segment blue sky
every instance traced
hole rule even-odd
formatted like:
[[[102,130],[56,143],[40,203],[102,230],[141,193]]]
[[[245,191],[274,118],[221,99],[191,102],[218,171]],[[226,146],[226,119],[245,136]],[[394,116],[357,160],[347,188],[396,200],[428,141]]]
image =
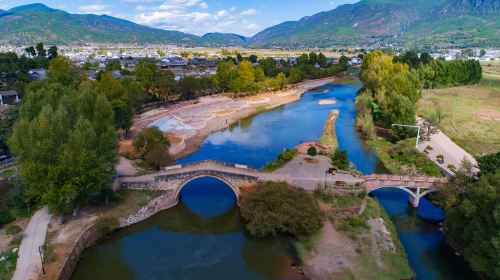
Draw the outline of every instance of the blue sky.
[[[105,1],[101,0],[38,0],[49,7],[62,9],[72,13],[82,13],[105,14],[134,21],[134,22],[158,28],[182,31],[200,35],[210,32],[227,32],[250,36],[267,27],[289,20],[295,20],[322,11],[330,10],[341,4],[357,2],[359,0],[109,0]],[[5,10],[16,6],[33,3],[37,0],[0,0],[0,8]]]

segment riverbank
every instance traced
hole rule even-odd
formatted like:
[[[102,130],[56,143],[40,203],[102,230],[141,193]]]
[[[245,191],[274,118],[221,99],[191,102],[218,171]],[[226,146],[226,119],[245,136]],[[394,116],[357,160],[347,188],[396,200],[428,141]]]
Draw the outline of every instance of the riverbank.
[[[170,151],[173,156],[178,159],[189,155],[198,150],[200,145],[210,134],[227,128],[245,118],[263,111],[269,110],[299,100],[304,92],[332,82],[335,77],[305,81],[283,91],[271,91],[248,97],[232,98],[227,94],[220,94],[207,97],[202,97],[195,101],[182,102],[168,107],[149,111],[134,117],[134,124],[131,129],[132,135],[151,124],[159,126],[172,143]],[[131,139],[120,142],[120,152],[126,153],[131,151]]]

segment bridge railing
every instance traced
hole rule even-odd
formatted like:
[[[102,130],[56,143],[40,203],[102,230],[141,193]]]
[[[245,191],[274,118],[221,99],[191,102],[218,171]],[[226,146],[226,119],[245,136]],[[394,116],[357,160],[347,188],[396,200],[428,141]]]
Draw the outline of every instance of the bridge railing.
[[[212,160],[201,160],[203,161],[199,161],[183,164],[180,165],[180,168],[182,168],[199,165],[204,164],[210,164],[210,163],[226,167],[242,169],[253,171],[259,171],[251,167],[244,165],[237,164],[224,162],[220,161]]]

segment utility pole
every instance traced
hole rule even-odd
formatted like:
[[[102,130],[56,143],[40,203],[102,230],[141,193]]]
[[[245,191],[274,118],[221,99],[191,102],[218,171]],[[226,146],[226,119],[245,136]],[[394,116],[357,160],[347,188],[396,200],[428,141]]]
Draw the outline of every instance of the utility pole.
[[[418,149],[418,145],[420,136],[421,126],[417,125],[411,125],[397,124],[393,124],[390,126],[395,127],[393,126],[407,127],[414,128],[418,128],[417,136],[416,140],[416,144],[415,148]]]

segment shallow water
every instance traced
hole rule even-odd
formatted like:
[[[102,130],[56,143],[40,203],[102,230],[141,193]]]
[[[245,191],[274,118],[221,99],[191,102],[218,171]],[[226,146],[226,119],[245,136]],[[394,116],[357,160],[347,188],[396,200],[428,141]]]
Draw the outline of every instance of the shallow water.
[[[292,261],[290,243],[286,238],[268,239],[253,239],[246,235],[235,204],[234,194],[221,182],[215,179],[205,178],[190,182],[182,191],[182,199],[180,205],[159,214],[148,220],[115,233],[112,238],[86,251],[72,279],[235,279],[281,279],[296,275],[290,265]],[[349,158],[362,173],[384,172],[372,149],[364,145],[354,127],[356,112],[354,99],[361,84],[331,85],[305,93],[301,100],[243,120],[233,127],[210,135],[202,145],[199,151],[178,161],[184,163],[207,159],[243,164],[259,168],[275,158],[284,148],[290,149],[302,142],[318,139],[321,135],[324,122],[331,110],[337,109],[341,112],[336,124],[336,131],[340,147],[348,152]],[[468,265],[453,254],[436,222],[443,219],[443,212],[424,198],[418,211],[409,206],[407,200],[408,194],[400,190],[384,189],[374,193],[396,225],[399,237],[408,255],[410,264],[416,273],[418,279],[475,279]],[[319,105],[319,99],[334,99],[340,101],[334,105]]]

